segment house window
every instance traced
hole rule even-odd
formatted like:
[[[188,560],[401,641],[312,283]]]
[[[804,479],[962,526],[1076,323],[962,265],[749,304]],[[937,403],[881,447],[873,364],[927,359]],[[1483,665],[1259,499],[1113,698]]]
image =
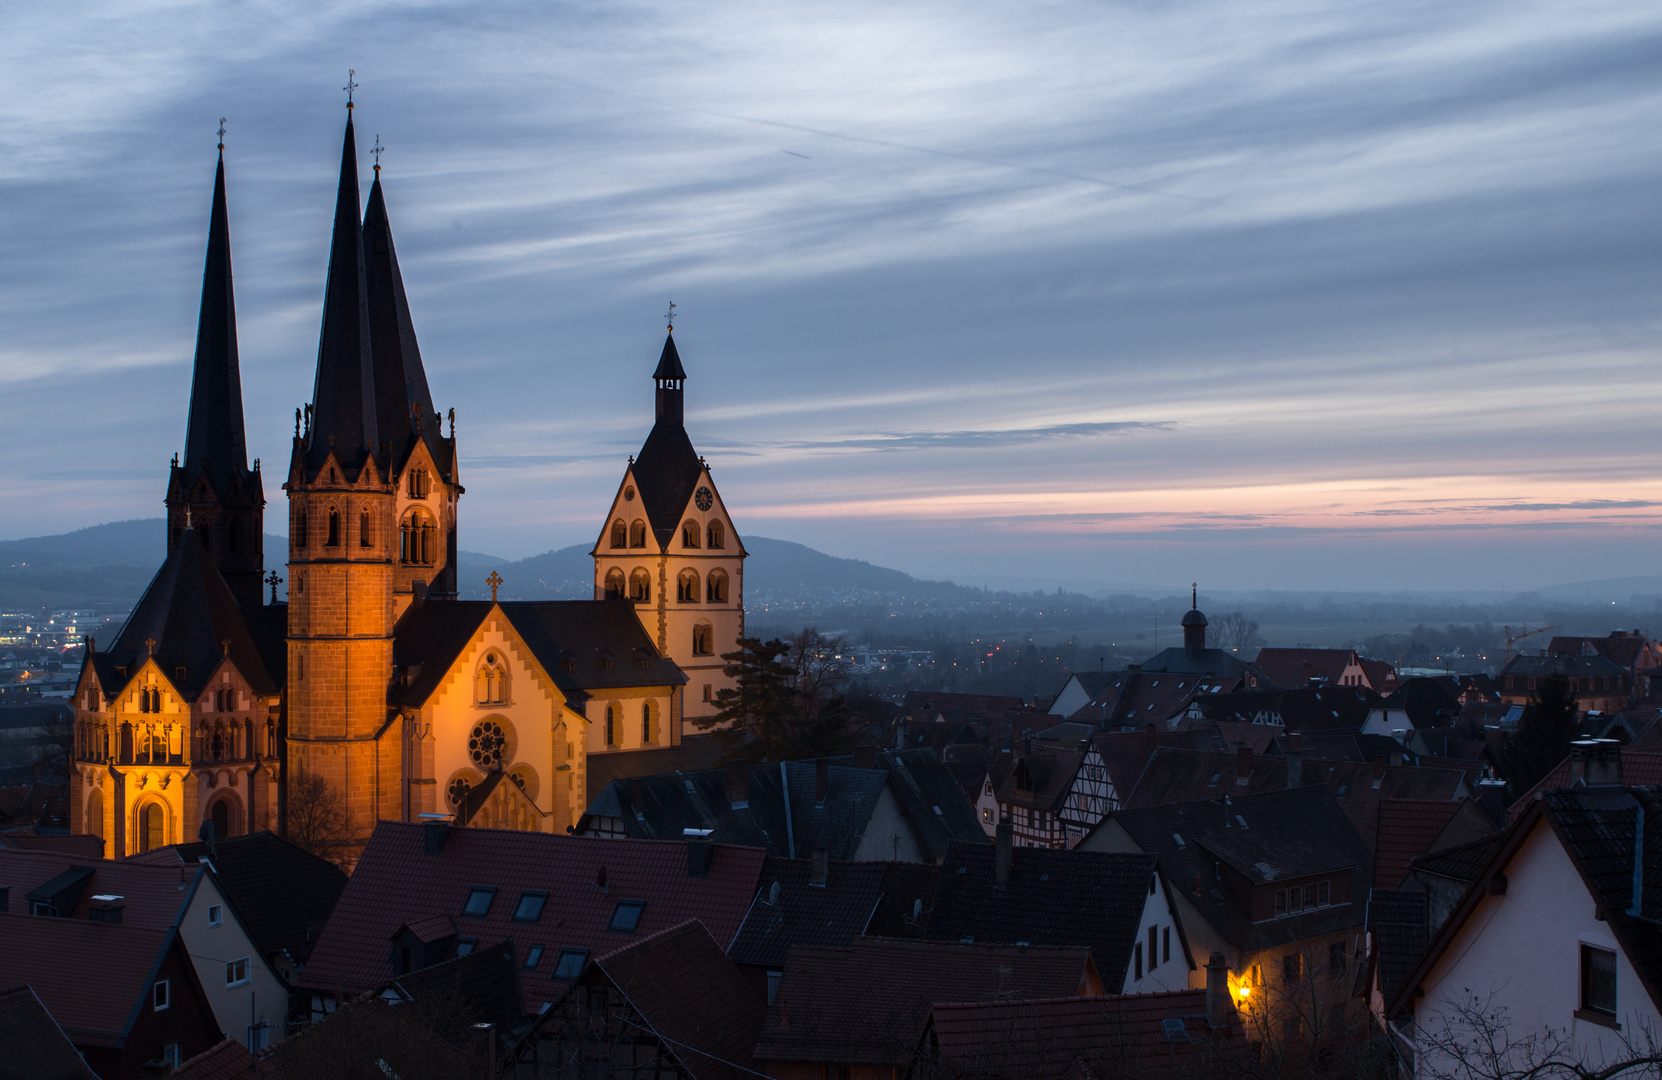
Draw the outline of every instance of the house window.
[[[1158,938],[1157,936],[1158,928],[1151,925],[1148,929],[1148,949],[1149,967],[1151,971],[1155,968],[1158,962],[1157,958],[1158,954],[1157,949]]]
[[[783,969],[771,969],[766,972],[767,988],[767,1003],[771,1006],[775,999],[783,974]]]
[[[642,744],[649,744],[654,742],[653,702],[648,701],[643,703],[642,710]]]
[[[517,921],[535,922],[540,916],[547,898],[547,894],[542,892],[528,892],[522,893],[513,917]]]
[[[1133,966],[1133,980],[1141,979],[1143,972],[1143,947],[1141,942],[1137,942],[1134,947]]]
[[[175,1042],[164,1046],[161,1055],[162,1059],[170,1066],[175,1068],[181,1064],[183,1060],[182,1044]]]
[[[1169,962],[1171,959],[1171,928],[1167,927],[1162,930],[1162,962]]]
[[[575,980],[581,973],[586,962],[588,954],[587,950],[581,949],[566,948],[561,950],[557,965],[551,977],[558,980]]]
[[[226,987],[233,987],[249,982],[248,968],[249,958],[245,957],[225,963]]]
[[[1302,955],[1297,952],[1291,952],[1284,955],[1282,962],[1284,983],[1288,985],[1295,985],[1302,977]]]
[[[157,980],[153,986],[153,1011],[165,1011],[170,1005],[170,980]]]
[[[707,703],[714,701],[712,684],[702,684],[702,700]]]
[[[489,911],[496,891],[496,887],[473,887],[471,891],[462,913],[469,916],[478,917],[484,917]]]
[[[208,924],[210,928],[216,928],[222,926],[223,916],[223,910],[222,905],[210,905],[208,909]]]
[[[981,812],[982,822],[989,824],[994,823],[994,812],[992,808],[983,808]]]
[[[525,970],[535,970],[538,966],[544,951],[544,945],[537,944],[532,946],[528,951],[524,965]]]
[[[608,930],[626,933],[634,933],[638,926],[644,907],[644,901],[625,900],[617,902]]]
[[[1616,1017],[1617,1003],[1617,974],[1616,955],[1614,951],[1583,944],[1581,948],[1581,1006],[1583,1010],[1612,1018]]]
[[[617,721],[619,706],[615,704],[607,704],[604,733],[606,746],[611,747],[617,745]]]
[[[458,940],[455,954],[457,958],[468,956],[473,952],[477,944],[477,939],[472,937],[463,937]]]

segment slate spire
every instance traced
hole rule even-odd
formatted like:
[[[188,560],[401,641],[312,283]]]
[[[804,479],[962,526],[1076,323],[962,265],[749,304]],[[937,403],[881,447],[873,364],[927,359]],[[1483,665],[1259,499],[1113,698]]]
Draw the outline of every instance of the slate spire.
[[[684,423],[684,383],[687,377],[673,339],[673,329],[671,325],[653,378],[656,388],[656,421],[661,424],[667,423],[679,426]]]
[[[684,384],[687,376],[680,360],[671,329],[653,375],[656,391],[656,414],[655,423],[635,460],[632,471],[652,528],[667,548],[704,467],[684,428]]]
[[[188,483],[204,472],[219,494],[227,493],[233,476],[247,471],[247,451],[241,393],[223,153],[221,144],[216,174],[204,273],[183,464]]]
[[[316,471],[331,452],[352,472],[379,448],[381,438],[376,416],[364,246],[359,217],[359,191],[354,129],[349,111],[345,132],[313,398],[313,418],[306,444],[305,462],[308,474]]]
[[[439,423],[430,394],[394,246],[377,163],[362,230],[362,245],[366,261],[367,298],[374,385],[374,407],[377,429],[390,454],[388,470],[402,469],[418,438],[425,440],[436,462],[446,463]]]

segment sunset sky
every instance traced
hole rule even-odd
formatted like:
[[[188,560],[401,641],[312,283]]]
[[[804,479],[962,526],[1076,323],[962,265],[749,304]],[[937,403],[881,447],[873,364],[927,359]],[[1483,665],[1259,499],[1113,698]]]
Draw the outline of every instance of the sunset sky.
[[[0,472],[0,539],[160,514],[169,457],[181,449],[219,116],[227,116],[226,157],[248,436],[265,467],[268,531],[279,531],[293,413],[311,391],[348,68],[355,68],[362,172],[378,134],[392,224],[435,402],[456,409],[462,459],[462,547],[514,558],[595,538],[625,463],[652,422],[651,375],[671,300],[688,378],[688,426],[740,528],[932,577],[1038,585],[1201,580],[1203,588],[1510,588],[1662,572],[1662,306],[1662,5],[1647,3],[1200,3],[711,4],[11,4],[0,17],[0,373],[9,467]]]

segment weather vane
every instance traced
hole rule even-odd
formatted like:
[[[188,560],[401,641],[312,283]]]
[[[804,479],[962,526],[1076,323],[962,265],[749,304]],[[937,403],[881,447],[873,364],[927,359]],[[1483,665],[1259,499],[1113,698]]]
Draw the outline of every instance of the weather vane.
[[[218,149],[224,150],[224,137],[226,130],[226,117],[219,118],[218,135],[219,142]]]
[[[668,329],[673,332],[673,320],[675,316],[676,305],[671,301],[665,317],[668,324]]]
[[[378,133],[375,137],[375,143],[372,149],[372,154],[375,159],[374,171],[378,174],[381,167],[379,163],[380,157],[385,148],[381,143]]]
[[[353,107],[353,94],[355,90],[360,85],[355,82],[355,69],[349,69],[349,76],[348,83],[343,88],[348,94],[348,108],[350,111]]]

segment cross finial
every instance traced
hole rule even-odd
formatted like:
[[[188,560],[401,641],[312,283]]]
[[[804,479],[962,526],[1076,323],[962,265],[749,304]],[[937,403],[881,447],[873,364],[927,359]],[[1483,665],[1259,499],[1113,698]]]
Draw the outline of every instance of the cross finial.
[[[499,573],[493,570],[486,580],[491,589],[492,595],[492,601],[496,603],[498,590],[503,581]]]
[[[381,155],[385,148],[380,141],[378,133],[376,134],[374,146],[372,148],[372,154],[375,160],[374,171],[378,176],[381,168],[379,161]]]
[[[226,117],[219,118],[218,135],[218,149],[223,151],[224,147],[224,137],[226,130]]]
[[[192,529],[191,512],[191,508],[188,503],[185,508],[185,529]]]
[[[343,88],[348,94],[348,106],[349,111],[353,109],[353,95],[355,90],[360,85],[355,82],[355,69],[349,69],[349,76],[348,83]]]
[[[668,324],[668,331],[673,332],[673,320],[675,316],[675,310],[677,305],[671,302],[666,313],[666,320]]]
[[[277,603],[277,586],[283,583],[284,579],[272,570],[265,580],[271,589],[271,604]]]
[[[154,653],[154,648],[156,644],[156,640],[153,638],[147,638],[145,641],[150,656],[153,657]]]

